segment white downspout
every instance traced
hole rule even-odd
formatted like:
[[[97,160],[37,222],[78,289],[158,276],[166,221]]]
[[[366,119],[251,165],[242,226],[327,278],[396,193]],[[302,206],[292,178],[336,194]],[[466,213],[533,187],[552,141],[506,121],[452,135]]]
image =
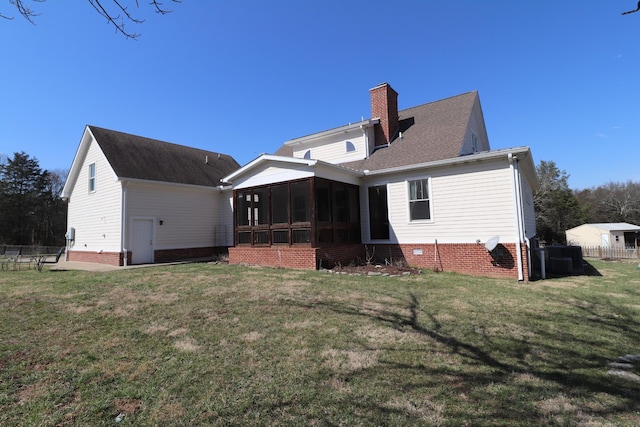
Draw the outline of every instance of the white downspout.
[[[365,158],[369,158],[370,156],[371,148],[370,150],[369,143],[368,132],[366,127],[361,125],[361,130],[363,131],[363,135],[365,148]]]
[[[532,277],[532,273],[531,250],[530,241],[527,236],[526,230],[526,226],[524,217],[524,213],[522,189],[522,175],[519,171],[519,163],[516,162],[517,174],[518,208],[520,213],[519,217],[521,226],[522,233],[522,237],[525,242],[527,250],[527,255],[528,277]]]
[[[522,255],[521,250],[522,237],[521,222],[521,216],[518,193],[517,168],[517,157],[510,153],[509,152],[508,157],[512,179],[515,218],[516,234],[516,252],[517,258],[518,278],[519,282],[524,280]]]
[[[129,182],[125,179],[122,183],[122,201],[121,203],[122,207],[121,230],[121,250],[123,254],[124,267],[128,265],[128,254],[127,250],[125,246],[126,238],[125,234],[126,232],[126,223],[127,201],[127,189]]]

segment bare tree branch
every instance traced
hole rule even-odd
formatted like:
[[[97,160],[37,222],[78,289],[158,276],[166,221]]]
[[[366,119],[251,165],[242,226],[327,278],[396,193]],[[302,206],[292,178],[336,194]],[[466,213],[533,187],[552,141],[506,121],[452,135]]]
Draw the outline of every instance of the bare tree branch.
[[[124,38],[137,39],[141,34],[129,31],[125,27],[126,23],[142,24],[145,20],[137,18],[129,12],[129,8],[125,5],[123,0],[87,0],[91,5],[99,14],[107,19],[107,22],[114,25],[116,31],[125,36]],[[47,0],[9,0],[10,4],[16,8],[19,14],[33,24],[35,23],[33,18],[39,15],[27,3],[28,1],[41,3]],[[156,13],[163,15],[170,14],[171,10],[167,9],[160,0],[151,0],[149,5],[154,7]],[[5,15],[0,12],[0,18],[13,20],[13,17]],[[140,8],[139,1],[135,0],[135,7]],[[175,3],[181,3],[181,0],[170,0]],[[107,3],[111,3],[111,7],[106,6]]]
[[[621,13],[623,14],[621,15],[624,15],[634,13],[640,11],[640,1],[639,1],[636,9],[634,10],[629,11]]]
[[[39,15],[32,10],[30,6],[26,5],[22,0],[9,0],[10,4],[14,6],[22,16],[26,18],[30,23],[35,24],[32,18]],[[13,17],[9,17],[0,13],[0,17],[10,20],[13,20]],[[37,2],[43,2],[47,0],[31,0]]]

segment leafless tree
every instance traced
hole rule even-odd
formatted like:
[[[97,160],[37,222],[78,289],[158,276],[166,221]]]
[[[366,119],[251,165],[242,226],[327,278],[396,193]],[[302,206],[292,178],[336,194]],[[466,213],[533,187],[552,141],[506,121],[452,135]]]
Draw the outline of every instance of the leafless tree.
[[[589,222],[628,222],[634,224],[640,224],[640,182],[629,181],[625,182],[610,182],[606,184],[576,192],[576,195],[581,203],[587,210]]]
[[[139,0],[87,0],[90,5],[101,15],[106,18],[108,23],[113,25],[116,31],[128,38],[136,39],[141,35],[125,28],[126,23],[142,24],[145,20],[137,18],[129,11],[129,7],[126,2],[135,3],[135,8],[140,8]],[[19,14],[33,24],[35,23],[34,18],[39,15],[32,7],[31,3],[42,3],[47,0],[9,0],[9,3],[16,8]],[[171,12],[160,0],[150,0],[149,5],[159,14],[164,15]],[[9,16],[0,12],[0,17],[7,19],[12,20],[14,16]],[[180,3],[182,0],[169,0],[175,3]]]

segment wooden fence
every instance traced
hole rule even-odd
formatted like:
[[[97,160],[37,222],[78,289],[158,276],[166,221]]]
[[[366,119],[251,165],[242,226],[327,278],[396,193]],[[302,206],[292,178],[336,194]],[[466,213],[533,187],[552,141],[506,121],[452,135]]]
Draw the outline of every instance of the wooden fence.
[[[640,259],[640,248],[620,248],[597,246],[582,246],[583,257],[588,257],[604,259]]]

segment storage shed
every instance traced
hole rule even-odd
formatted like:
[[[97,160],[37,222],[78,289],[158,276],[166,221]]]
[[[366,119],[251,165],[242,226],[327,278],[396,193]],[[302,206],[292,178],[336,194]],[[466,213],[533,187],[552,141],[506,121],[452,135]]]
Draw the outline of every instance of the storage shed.
[[[592,223],[590,224],[584,224],[566,231],[566,239],[568,245],[587,247],[599,246],[600,247],[626,249],[634,249],[640,247],[640,226],[628,223]]]

